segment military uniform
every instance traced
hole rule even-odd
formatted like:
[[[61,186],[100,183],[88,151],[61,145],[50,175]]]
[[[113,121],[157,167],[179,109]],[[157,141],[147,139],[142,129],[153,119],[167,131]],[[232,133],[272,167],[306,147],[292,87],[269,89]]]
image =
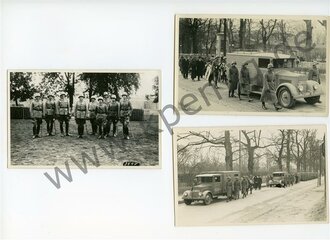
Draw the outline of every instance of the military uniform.
[[[52,136],[53,127],[56,111],[56,104],[53,100],[49,99],[45,102],[44,107],[44,115],[47,125],[47,132],[49,136]]]
[[[263,87],[261,96],[260,100],[262,103],[262,107],[263,109],[267,109],[265,105],[265,102],[269,101],[270,102],[273,104],[277,112],[280,108],[281,107],[277,107],[278,100],[276,94],[276,82],[275,73],[272,71],[268,71],[264,74],[263,83]],[[273,68],[273,65],[269,63],[267,67],[268,69]]]
[[[315,68],[313,68],[310,70],[309,71],[308,76],[308,80],[312,80],[318,82],[320,85],[321,81],[320,83],[320,77],[319,68],[318,70],[315,66]]]
[[[70,117],[69,106],[69,102],[65,99],[60,99],[57,103],[57,107],[56,107],[58,118],[58,120],[60,124],[60,129],[62,136],[64,136],[63,121],[65,124],[65,130],[66,136],[69,136],[69,123]]]
[[[239,195],[241,188],[241,184],[238,178],[236,178],[234,182],[234,191],[235,199],[239,199]]]
[[[240,78],[240,79],[238,87],[238,95],[240,100],[241,93],[242,93],[246,94],[249,99],[249,101],[251,101],[250,96],[250,77],[248,67],[247,69],[246,65],[243,65],[242,69],[241,67]]]
[[[110,129],[110,121],[108,116],[107,116],[104,129],[104,135],[107,136],[109,135]],[[108,109],[111,101],[111,98],[109,97],[104,97],[104,104],[105,104]],[[108,95],[108,93],[104,93],[104,95]]]
[[[96,111],[97,103],[94,101],[95,102],[90,102],[88,106],[89,115],[89,119],[92,127],[92,135],[95,135],[97,131],[96,113]],[[94,98],[95,100],[95,97],[91,97]]]
[[[236,62],[233,62],[231,68],[229,70],[229,97],[235,97],[234,94],[234,93],[237,88],[237,87],[239,80],[239,72],[236,66]]]
[[[119,118],[120,106],[119,102],[115,101],[113,101],[109,103],[108,110],[107,122],[109,123],[109,132],[111,128],[111,122],[113,126],[113,136],[115,137],[117,134],[117,125]],[[115,96],[114,97],[115,99]]]
[[[132,110],[132,106],[130,101],[127,99],[125,100],[121,100],[120,103],[120,120],[123,125],[123,130],[124,138],[127,139],[129,138],[129,129],[128,127]]]
[[[39,136],[40,130],[40,125],[42,124],[43,110],[43,104],[41,100],[40,99],[36,99],[31,103],[30,110],[31,117],[33,120],[33,138],[37,138],[41,136]],[[39,96],[40,98],[40,95],[36,95],[36,97]]]
[[[107,114],[107,108],[106,104],[103,103],[103,98],[101,98],[97,99],[100,100],[102,99],[102,102],[99,102],[99,105],[96,106],[96,118],[97,124],[99,128],[99,138],[104,138],[104,133],[105,135],[104,128],[106,122]]]
[[[227,202],[232,200],[233,184],[230,178],[228,179],[227,180],[226,185],[224,186],[226,186]]]
[[[245,198],[247,196],[248,186],[249,185],[248,180],[244,177],[242,180],[241,184],[242,186],[242,198]]]
[[[80,100],[76,103],[75,108],[75,119],[78,126],[78,134],[79,138],[82,138],[82,136],[84,133],[84,124],[86,123],[87,111],[87,104],[83,101],[79,99]]]

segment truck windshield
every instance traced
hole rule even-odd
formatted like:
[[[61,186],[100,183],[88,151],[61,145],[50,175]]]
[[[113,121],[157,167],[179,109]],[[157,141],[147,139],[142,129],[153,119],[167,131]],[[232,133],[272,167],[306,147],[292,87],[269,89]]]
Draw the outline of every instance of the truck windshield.
[[[201,183],[211,183],[213,178],[211,177],[198,177],[198,182]]]
[[[273,177],[279,177],[284,176],[284,173],[273,173]]]
[[[294,59],[273,59],[273,62],[274,68],[293,68],[294,66]]]

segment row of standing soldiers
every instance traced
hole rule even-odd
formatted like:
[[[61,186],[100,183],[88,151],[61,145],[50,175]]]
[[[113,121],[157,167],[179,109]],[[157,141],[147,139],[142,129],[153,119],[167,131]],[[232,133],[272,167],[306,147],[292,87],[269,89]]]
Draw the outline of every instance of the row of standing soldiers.
[[[84,95],[79,95],[79,99],[75,104],[73,112],[77,126],[78,133],[78,137],[82,138],[84,134],[84,125],[86,124],[86,120],[90,120],[92,131],[91,135],[96,135],[98,130],[99,134],[98,138],[104,139],[104,138],[109,136],[111,127],[112,124],[112,133],[113,137],[117,137],[117,124],[119,120],[123,125],[123,131],[124,139],[129,139],[129,123],[132,110],[132,106],[125,91],[119,103],[116,99],[116,95],[112,95],[109,98],[109,93],[105,92],[104,97],[100,96],[101,97],[92,96],[89,105],[84,100]],[[65,93],[61,91],[59,101],[55,102],[54,95],[49,94],[45,104],[40,98],[40,94],[36,94],[34,99],[31,104],[30,109],[31,117],[33,120],[33,138],[37,138],[40,137],[40,127],[42,123],[42,119],[45,119],[47,126],[47,132],[49,136],[54,136],[53,131],[55,119],[59,120],[61,135],[62,137],[66,136],[70,136],[69,131],[69,122],[71,117],[70,110],[70,106]],[[65,123],[65,133],[63,126]],[[97,98],[98,104],[96,101]]]
[[[260,176],[255,176],[253,177],[243,176],[240,181],[239,177],[236,177],[234,181],[229,177],[227,179],[226,184],[226,188],[227,202],[232,200],[232,199],[236,200],[240,198],[240,191],[244,199],[249,193],[252,194],[253,187],[256,191],[257,189],[261,189],[262,180]]]

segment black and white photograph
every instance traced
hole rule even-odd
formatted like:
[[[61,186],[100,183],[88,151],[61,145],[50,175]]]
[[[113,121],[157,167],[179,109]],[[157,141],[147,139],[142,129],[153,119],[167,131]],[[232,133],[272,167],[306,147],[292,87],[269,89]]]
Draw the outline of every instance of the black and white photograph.
[[[90,166],[105,168],[114,167],[160,167],[159,130],[159,120],[158,116],[159,100],[160,71],[156,70],[134,71],[103,71],[57,70],[53,71],[33,70],[8,70],[9,95],[8,104],[10,114],[9,119],[8,133],[10,141],[8,167],[52,167],[65,165],[68,161],[81,162]]]
[[[289,224],[312,223],[328,223],[328,203],[326,179],[326,125],[321,125],[298,126],[236,127],[174,128],[174,151],[175,221],[176,226],[213,226],[259,224]]]
[[[305,116],[328,116],[328,84],[327,73],[329,65],[327,54],[328,34],[326,17],[282,16],[233,16],[211,15],[176,15],[175,56],[175,106],[187,115],[202,114],[288,115]]]

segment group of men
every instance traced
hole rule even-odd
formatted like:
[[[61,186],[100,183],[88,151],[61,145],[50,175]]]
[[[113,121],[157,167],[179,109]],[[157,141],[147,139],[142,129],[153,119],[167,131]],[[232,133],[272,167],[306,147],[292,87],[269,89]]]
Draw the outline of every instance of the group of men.
[[[233,181],[231,177],[228,177],[226,183],[226,188],[227,202],[231,201],[232,199],[236,200],[240,198],[240,191],[244,199],[249,193],[252,194],[253,187],[255,190],[259,189],[260,191],[262,182],[261,177],[260,180],[261,180],[260,185],[260,189],[259,187],[259,183],[257,183],[258,188],[254,187],[257,180],[256,177],[251,177],[245,176],[240,179],[238,178],[240,177],[236,177],[234,181]]]
[[[71,118],[71,115],[74,115],[77,126],[78,138],[83,138],[84,132],[84,125],[86,124],[86,120],[89,120],[91,125],[92,130],[91,135],[96,135],[98,130],[98,138],[103,139],[110,136],[111,124],[112,126],[112,136],[117,137],[117,124],[120,120],[123,126],[123,133],[124,139],[129,139],[129,124],[132,111],[132,105],[126,92],[122,93],[122,97],[119,103],[117,100],[117,95],[111,95],[107,92],[103,92],[103,96],[92,96],[88,104],[84,99],[84,95],[80,94],[77,101],[74,106],[73,111],[70,111],[70,105],[65,92],[60,92],[59,94],[60,98],[56,103],[54,94],[48,94],[47,101],[43,102],[40,94],[35,94],[35,98],[31,103],[30,109],[31,117],[33,121],[33,138],[39,138],[42,120],[45,119],[47,126],[47,132],[48,136],[54,136],[53,132],[55,120],[59,121],[61,136],[70,136],[69,131],[69,122]]]

